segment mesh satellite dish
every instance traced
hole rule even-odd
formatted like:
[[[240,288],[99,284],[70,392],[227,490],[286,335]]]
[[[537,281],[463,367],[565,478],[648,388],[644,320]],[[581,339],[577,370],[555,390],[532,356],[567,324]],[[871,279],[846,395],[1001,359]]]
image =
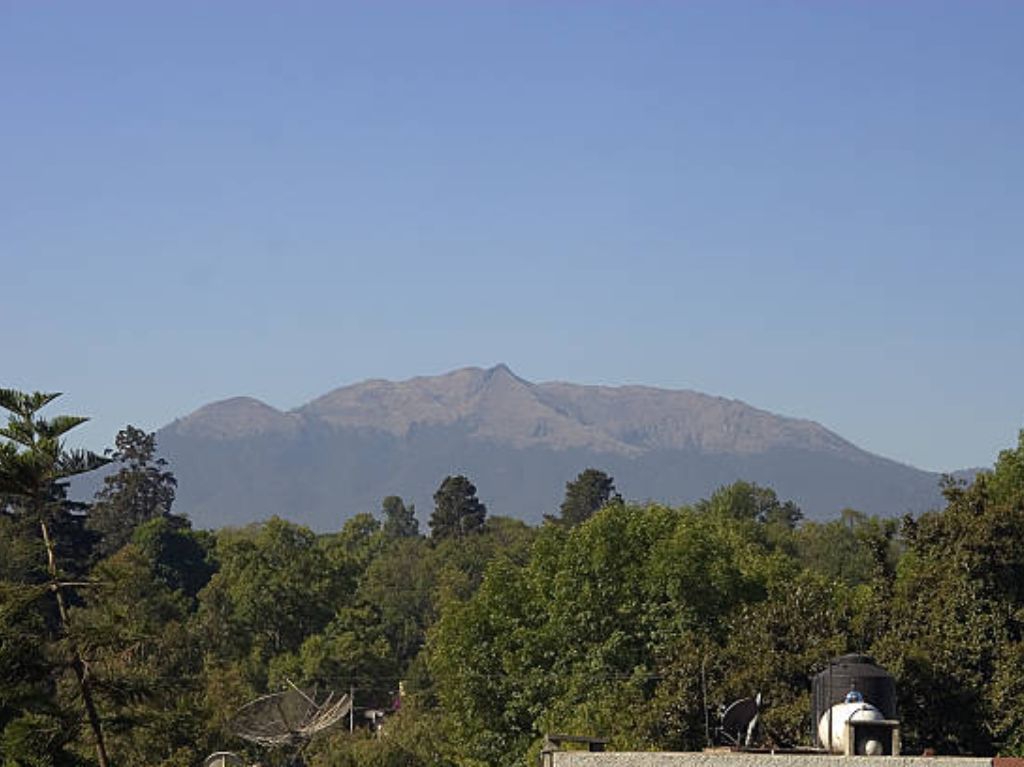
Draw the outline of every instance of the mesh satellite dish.
[[[759,694],[753,698],[744,698],[735,701],[726,708],[722,715],[722,721],[719,731],[720,736],[731,745],[735,746],[750,747],[753,743],[761,708],[761,695]]]
[[[316,700],[313,693],[307,694],[288,680],[288,688],[281,692],[262,696],[241,707],[232,718],[229,727],[234,734],[252,743],[268,748],[283,746],[302,747],[315,735],[337,724],[351,711],[352,703],[350,696],[345,694],[335,699],[334,693],[330,693],[321,701]]]

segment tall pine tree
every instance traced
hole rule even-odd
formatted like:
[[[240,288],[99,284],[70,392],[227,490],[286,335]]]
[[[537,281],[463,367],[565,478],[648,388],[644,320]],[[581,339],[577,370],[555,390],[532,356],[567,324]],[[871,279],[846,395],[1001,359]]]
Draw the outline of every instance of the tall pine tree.
[[[0,447],[0,510],[24,538],[35,537],[46,557],[46,584],[41,592],[39,584],[30,582],[17,592],[23,596],[52,594],[56,613],[48,639],[55,644],[61,638],[67,653],[67,665],[73,672],[91,731],[100,767],[106,767],[109,763],[99,714],[96,707],[89,670],[69,625],[69,594],[76,584],[69,578],[80,577],[89,556],[89,537],[83,527],[85,506],[69,501],[67,491],[70,478],[93,470],[105,464],[106,459],[87,451],[66,450],[63,437],[71,430],[89,419],[78,416],[56,416],[47,420],[37,413],[60,395],[55,393],[25,393],[10,389],[0,389],[0,407],[9,413],[8,423],[0,432],[5,441]],[[41,744],[29,737],[35,725],[20,727],[18,721],[10,721],[5,728],[3,746],[8,752],[18,748],[38,749]],[[67,733],[54,727],[54,737],[47,741],[59,751],[55,759],[59,761]],[[5,753],[4,758],[15,762],[16,757]]]
[[[431,536],[436,540],[447,538],[460,538],[482,530],[486,515],[486,506],[476,497],[477,489],[469,479],[463,475],[446,477],[434,495],[435,509],[430,519]]]

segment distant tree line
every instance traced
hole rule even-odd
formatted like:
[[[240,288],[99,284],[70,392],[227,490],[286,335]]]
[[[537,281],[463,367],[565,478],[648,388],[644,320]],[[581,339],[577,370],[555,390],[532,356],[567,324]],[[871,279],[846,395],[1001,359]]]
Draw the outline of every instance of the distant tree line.
[[[303,757],[310,766],[524,765],[533,763],[545,732],[566,731],[605,735],[616,749],[696,749],[706,745],[705,708],[760,692],[769,703],[762,720],[767,745],[806,745],[810,728],[809,680],[828,658],[848,651],[869,651],[896,676],[907,752],[1024,754],[1024,435],[971,483],[945,482],[945,508],[902,520],[870,517],[846,508],[832,522],[812,522],[768,487],[738,481],[687,507],[628,503],[617,493],[612,476],[590,467],[567,483],[563,503],[537,527],[489,514],[470,478],[453,474],[440,482],[424,536],[413,505],[392,494],[376,513],[357,514],[331,533],[319,534],[279,517],[242,528],[200,531],[173,510],[177,483],[150,433],[126,426],[107,455],[65,449],[65,436],[85,419],[42,414],[57,396],[0,390],[8,425],[0,429],[0,762],[4,767],[114,765],[198,765],[211,751],[231,750],[273,766],[284,753],[261,753],[232,734],[230,721],[240,704],[290,682],[307,689],[355,691],[358,724],[367,709],[389,711],[382,737],[342,727],[313,741]],[[106,465],[103,485],[89,505],[68,498],[70,478]]]

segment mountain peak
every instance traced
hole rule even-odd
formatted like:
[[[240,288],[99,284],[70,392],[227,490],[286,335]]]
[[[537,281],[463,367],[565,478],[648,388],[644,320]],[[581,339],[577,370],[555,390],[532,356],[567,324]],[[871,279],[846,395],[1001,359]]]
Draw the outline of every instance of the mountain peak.
[[[235,439],[270,433],[289,434],[296,432],[298,426],[296,417],[282,412],[255,398],[247,396],[238,396],[211,403],[174,422],[171,426],[180,434],[197,437],[217,439]]]
[[[489,376],[507,376],[519,379],[505,362],[499,362],[486,371]]]
[[[532,388],[533,384],[517,375],[511,370],[509,366],[503,363],[500,363],[483,371],[482,380],[482,386],[506,385],[516,387],[523,387]]]

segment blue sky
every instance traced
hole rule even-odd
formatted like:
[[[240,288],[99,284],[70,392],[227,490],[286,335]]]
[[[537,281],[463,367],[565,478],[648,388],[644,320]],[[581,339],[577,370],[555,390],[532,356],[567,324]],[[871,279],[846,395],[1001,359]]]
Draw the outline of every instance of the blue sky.
[[[822,423],[866,448],[930,470],[989,464],[1024,424],[1024,45],[1024,4],[1017,2],[585,2],[574,0],[535,2],[14,2],[0,0],[0,318],[5,328],[0,385],[64,391],[63,410],[94,416],[82,439],[101,448],[125,422],[153,429],[211,400],[245,393],[288,409],[336,386],[371,377],[402,378],[503,361],[527,379],[694,388]]]

